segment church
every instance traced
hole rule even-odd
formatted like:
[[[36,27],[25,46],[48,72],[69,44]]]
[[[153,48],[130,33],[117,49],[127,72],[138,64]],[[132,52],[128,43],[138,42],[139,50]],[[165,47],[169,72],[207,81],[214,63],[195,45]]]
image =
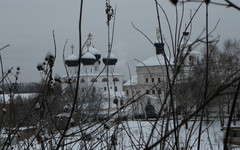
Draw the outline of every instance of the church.
[[[123,82],[123,78],[124,76],[120,73],[116,73],[116,65],[118,61],[117,57],[112,53],[107,54],[101,59],[102,55],[100,50],[94,47],[92,43],[92,38],[93,38],[92,34],[89,34],[86,44],[83,47],[81,59],[80,77],[79,84],[79,94],[83,97],[91,94],[98,93],[98,97],[102,97],[101,102],[101,107],[103,111],[100,113],[113,112],[124,103],[123,102],[124,93],[122,88]],[[72,54],[66,58],[65,62],[67,69],[68,74],[62,78],[63,82],[62,87],[63,89],[69,87],[69,81],[72,85],[76,85],[77,79],[77,75],[79,60],[78,56],[74,54],[72,50]],[[71,46],[72,49],[75,47]],[[110,100],[110,105],[109,103]]]
[[[180,59],[176,61],[171,55],[164,52],[164,43],[160,43],[159,40],[154,45],[156,49],[156,54],[147,59],[143,61],[137,61],[140,63],[136,65],[136,75],[131,77],[123,86],[127,100],[131,101],[132,100],[136,100],[136,102],[132,104],[131,108],[133,113],[133,117],[138,118],[155,118],[160,109],[164,101],[166,95],[169,89],[169,83],[168,76],[171,80],[173,76],[174,67],[181,64],[181,68],[178,78],[176,79],[177,83],[182,77],[186,78],[189,76],[195,65],[198,65],[203,57],[201,53],[195,49],[190,46],[194,45],[189,40],[188,36],[188,32],[185,33],[183,33],[183,40],[181,43],[181,47],[182,51],[179,57]]]

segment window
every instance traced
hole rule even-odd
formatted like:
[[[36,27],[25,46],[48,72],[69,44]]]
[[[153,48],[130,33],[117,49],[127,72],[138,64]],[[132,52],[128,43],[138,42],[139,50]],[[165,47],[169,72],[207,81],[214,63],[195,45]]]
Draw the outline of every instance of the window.
[[[159,94],[161,94],[161,89],[158,89],[157,92]]]
[[[107,78],[103,78],[102,81],[103,82],[107,82],[108,81]]]
[[[114,90],[117,91],[117,87],[114,87]]]
[[[180,58],[180,62],[179,63],[184,65],[184,58],[181,54]]]
[[[155,90],[152,90],[152,94],[155,94]]]
[[[152,82],[154,82],[154,78],[152,78]]]
[[[97,66],[95,66],[95,71],[97,71]]]
[[[90,82],[97,82],[97,79],[96,78],[92,78]]]
[[[84,83],[86,81],[83,79],[81,79],[81,83]]]
[[[107,90],[105,86],[104,89],[105,92]]]
[[[112,89],[112,87],[109,88]]]
[[[120,100],[120,105],[122,106],[124,103],[123,99]]]
[[[146,90],[146,94],[149,94],[149,90]]]
[[[146,78],[146,83],[148,83],[148,78]]]
[[[92,67],[90,70],[91,74],[92,72]]]
[[[161,81],[160,77],[159,79],[158,77],[158,83],[162,82]]]
[[[238,137],[238,132],[236,131],[232,131],[232,137]]]
[[[84,92],[84,88],[82,88],[82,92]]]
[[[132,95],[134,95],[134,91],[132,91]]]
[[[129,91],[127,89],[126,91],[126,95],[129,95]]]
[[[87,74],[87,69],[85,69],[85,73]]]
[[[189,56],[189,64],[192,65],[193,65],[193,56]]]
[[[113,102],[114,104],[118,105],[118,99],[114,99]]]
[[[116,77],[114,78],[113,79],[114,83],[115,82],[120,80]]]

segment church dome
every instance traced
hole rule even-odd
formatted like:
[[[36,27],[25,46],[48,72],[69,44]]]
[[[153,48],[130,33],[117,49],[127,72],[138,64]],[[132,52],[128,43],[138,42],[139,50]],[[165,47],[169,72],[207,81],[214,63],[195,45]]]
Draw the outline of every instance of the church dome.
[[[94,65],[95,61],[96,63],[96,58],[92,53],[88,52],[86,52],[82,57],[81,61],[83,65]]]
[[[100,50],[99,50],[92,45],[91,45],[87,48],[88,47],[84,48],[83,53],[84,54],[88,52],[89,52],[94,55],[97,61],[101,58],[101,55]]]
[[[108,59],[108,54],[102,59],[104,64],[107,65],[115,65],[117,62],[118,61],[116,56],[115,55],[111,53]]]
[[[79,58],[74,54],[71,54],[71,55],[67,57],[65,61],[66,65],[71,67],[72,66],[78,66],[79,62]]]
[[[97,61],[101,58],[101,54],[99,50],[92,45],[89,47],[89,52],[90,52],[95,56]]]

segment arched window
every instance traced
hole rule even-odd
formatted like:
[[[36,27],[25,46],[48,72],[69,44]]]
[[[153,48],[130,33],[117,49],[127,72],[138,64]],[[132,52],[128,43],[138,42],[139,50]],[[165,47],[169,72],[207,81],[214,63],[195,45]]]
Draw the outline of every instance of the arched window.
[[[181,54],[180,59],[180,63],[184,65],[184,58]]]
[[[114,78],[113,79],[114,82],[118,82],[119,80],[120,79],[116,77]]]
[[[189,56],[189,64],[192,65],[193,65],[193,56]]]
[[[107,82],[108,81],[107,78],[103,78],[102,81],[103,82]]]
[[[75,80],[74,78],[72,82],[75,83],[76,83],[77,79],[76,81],[76,77]]]
[[[145,110],[147,118],[157,118],[157,114],[156,114],[154,106],[150,104],[148,104],[147,106],[146,104]]]
[[[117,98],[113,100],[113,103],[117,105],[118,105],[118,99]]]
[[[97,79],[96,78],[92,78],[91,81],[92,82],[97,82]]]
[[[123,99],[120,100],[120,105],[122,106],[124,103]]]
[[[83,79],[81,79],[81,83],[85,83],[85,80]]]

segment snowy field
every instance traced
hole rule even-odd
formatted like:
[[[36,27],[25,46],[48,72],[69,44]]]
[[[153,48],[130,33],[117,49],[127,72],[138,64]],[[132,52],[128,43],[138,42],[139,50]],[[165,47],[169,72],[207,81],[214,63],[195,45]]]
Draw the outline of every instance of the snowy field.
[[[64,143],[64,149],[70,150],[89,149],[114,149],[114,144],[116,149],[121,150],[144,149],[150,135],[154,121],[125,121],[118,124],[113,122],[109,122],[105,124],[85,124],[81,127],[74,127],[69,129],[66,136],[63,141],[62,144]],[[207,125],[205,120],[202,127],[201,144],[201,149],[205,150],[207,149],[211,149],[215,150],[219,149],[223,149],[223,143],[224,131],[221,130],[220,121],[211,121]],[[186,129],[186,125],[182,126],[179,132],[179,148],[193,149],[193,150],[197,149],[198,140],[199,124],[198,120],[195,124],[193,121],[189,121],[188,125],[188,129]],[[30,139],[20,142],[14,146],[14,149],[41,149],[41,146],[33,136]],[[166,130],[166,126],[162,126],[163,121],[159,121],[157,125],[150,141],[150,146],[162,137]],[[52,140],[46,140],[44,147],[47,149],[52,149],[56,148],[56,144],[59,140],[60,134],[56,134],[48,139]],[[171,134],[164,143],[165,143],[165,149],[174,149],[173,144],[174,139],[174,134]],[[171,121],[169,122],[168,131],[169,131],[174,127]],[[159,150],[161,144],[160,144],[153,149]],[[84,133],[79,129],[84,129]],[[49,136],[48,134],[43,136]],[[84,139],[82,134],[84,134]]]

